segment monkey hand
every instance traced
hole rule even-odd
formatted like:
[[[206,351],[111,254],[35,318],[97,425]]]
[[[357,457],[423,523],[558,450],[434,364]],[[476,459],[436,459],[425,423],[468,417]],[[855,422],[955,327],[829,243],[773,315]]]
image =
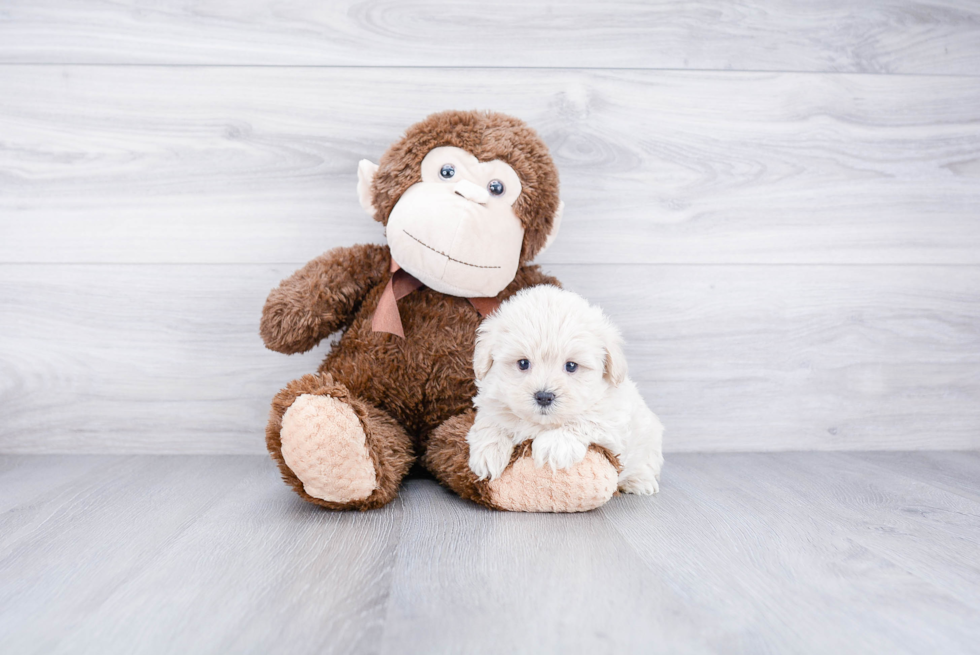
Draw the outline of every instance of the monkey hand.
[[[267,347],[278,352],[290,354],[308,351],[329,335],[350,324],[357,308],[371,289],[381,283],[389,267],[389,255],[383,246],[366,244],[332,250],[308,263],[270,293],[263,309],[260,333]]]

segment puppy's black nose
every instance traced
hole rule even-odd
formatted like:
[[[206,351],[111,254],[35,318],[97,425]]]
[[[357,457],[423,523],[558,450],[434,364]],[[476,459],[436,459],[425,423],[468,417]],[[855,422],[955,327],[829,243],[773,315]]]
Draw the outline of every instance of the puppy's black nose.
[[[539,391],[535,393],[534,397],[538,405],[542,407],[546,407],[550,405],[553,401],[555,397],[555,393],[548,391]]]

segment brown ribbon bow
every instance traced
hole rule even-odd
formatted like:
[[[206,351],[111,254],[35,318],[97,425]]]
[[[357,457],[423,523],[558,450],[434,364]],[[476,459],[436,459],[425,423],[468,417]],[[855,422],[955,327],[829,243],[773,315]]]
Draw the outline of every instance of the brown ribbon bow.
[[[387,332],[405,338],[404,332],[398,308],[397,301],[423,286],[423,283],[403,269],[392,259],[391,264],[391,276],[382,294],[372,319],[372,332]],[[496,298],[481,297],[467,299],[482,317],[486,317],[499,307],[500,301]]]

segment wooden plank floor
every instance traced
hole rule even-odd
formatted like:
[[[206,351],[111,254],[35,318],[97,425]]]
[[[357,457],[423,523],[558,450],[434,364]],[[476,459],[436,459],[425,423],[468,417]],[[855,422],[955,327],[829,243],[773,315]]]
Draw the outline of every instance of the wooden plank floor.
[[[297,499],[281,484],[269,459],[259,456],[0,456],[0,642],[5,653],[535,652],[976,653],[980,624],[980,454],[969,452],[673,455],[669,459],[659,497],[621,497],[586,515],[527,515],[490,512],[456,498],[429,480],[409,480],[399,499],[383,510],[363,514],[324,512]]]

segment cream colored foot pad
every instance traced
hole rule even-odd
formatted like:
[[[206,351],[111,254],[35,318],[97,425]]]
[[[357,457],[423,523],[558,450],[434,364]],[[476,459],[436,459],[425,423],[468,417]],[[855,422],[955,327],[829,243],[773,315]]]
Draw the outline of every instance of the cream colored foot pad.
[[[366,446],[365,434],[362,425],[350,406],[329,396],[303,394],[298,397],[283,416],[281,433],[282,455],[287,465],[303,483],[306,493],[318,499],[341,503],[365,499],[376,489],[376,473]]]
[[[548,466],[536,468],[531,457],[524,457],[518,460],[498,478],[490,482],[491,500],[497,506],[510,511],[539,512],[580,512],[592,510],[606,503],[616,491],[617,471],[604,456],[590,450],[582,461],[571,468],[554,471]]]

